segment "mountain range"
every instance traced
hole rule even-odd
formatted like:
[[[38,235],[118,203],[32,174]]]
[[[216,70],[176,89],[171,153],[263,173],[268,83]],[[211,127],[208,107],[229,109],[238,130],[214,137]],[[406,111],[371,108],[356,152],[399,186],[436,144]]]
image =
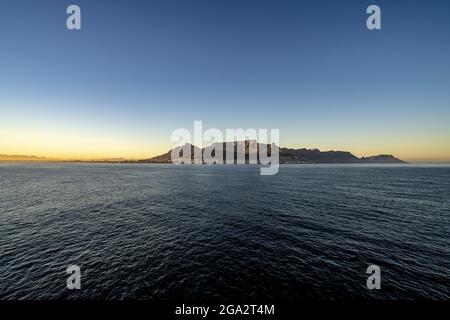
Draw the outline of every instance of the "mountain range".
[[[383,164],[406,163],[392,155],[385,154],[359,158],[347,151],[321,151],[318,149],[309,149],[303,148],[299,149],[283,148],[279,148],[279,157],[280,163],[289,164],[336,164],[353,163],[357,164],[378,163]],[[172,149],[165,153],[148,159],[139,160],[140,163],[172,163],[171,156],[173,152],[178,152],[181,157],[183,154],[183,148],[191,148],[191,159],[193,160],[195,151],[199,152],[201,148],[189,144]],[[223,162],[226,162],[226,155],[231,153],[235,164],[237,157],[237,142],[225,142],[221,144],[224,151]],[[248,163],[250,148],[255,148],[259,151],[261,145],[253,140],[245,140],[245,147],[246,163]],[[267,144],[268,155],[270,156],[272,148],[278,146]],[[218,146],[218,142],[206,148],[211,149]],[[202,154],[205,152],[205,147],[201,150]],[[211,155],[215,156],[214,150]]]

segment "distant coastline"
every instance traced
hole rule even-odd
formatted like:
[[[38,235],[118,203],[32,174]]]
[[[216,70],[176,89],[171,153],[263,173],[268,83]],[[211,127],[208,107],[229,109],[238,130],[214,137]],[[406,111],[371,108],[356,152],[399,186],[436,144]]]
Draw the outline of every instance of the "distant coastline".
[[[376,163],[385,164],[407,163],[406,162],[391,155],[387,154],[383,154],[358,158],[350,152],[346,151],[322,151],[318,149],[310,149],[302,148],[298,149],[284,148],[279,148],[279,152],[280,164],[343,164],[347,163],[360,164]],[[41,162],[46,163],[59,162],[64,163],[68,162],[77,163],[172,163],[171,155],[175,148],[163,154],[153,157],[145,159],[134,160],[123,158],[109,158],[82,160],[83,159],[65,159],[49,158],[33,155],[12,155],[0,154],[0,162]],[[224,142],[222,148],[226,150],[236,153],[236,142]],[[246,147],[246,154],[248,158],[249,146],[252,143],[256,144],[259,151],[260,144],[254,141],[245,141]],[[193,145],[189,145],[193,151],[200,148]],[[270,154],[270,145],[267,146]],[[204,152],[205,148],[203,148],[202,153]]]
[[[279,164],[340,164],[351,163],[356,164],[379,163],[407,163],[391,155],[384,154],[359,158],[347,151],[321,151],[318,149],[309,149],[303,148],[299,149],[279,148]],[[204,153],[206,148],[200,149],[194,145],[187,144],[182,147],[180,146],[170,150],[162,155],[137,161],[141,163],[172,163],[172,152],[182,152],[182,148],[191,148],[192,161],[194,151]],[[230,158],[234,158],[234,163],[236,163],[237,157],[237,142],[225,142],[221,143],[215,143],[207,148],[219,148],[225,152],[223,158],[219,163],[226,163],[227,160],[225,156],[226,153],[231,154]],[[261,144],[253,140],[240,141],[245,144],[246,163],[248,161],[251,146],[255,151],[260,149]],[[270,156],[271,148],[276,145],[265,145]]]

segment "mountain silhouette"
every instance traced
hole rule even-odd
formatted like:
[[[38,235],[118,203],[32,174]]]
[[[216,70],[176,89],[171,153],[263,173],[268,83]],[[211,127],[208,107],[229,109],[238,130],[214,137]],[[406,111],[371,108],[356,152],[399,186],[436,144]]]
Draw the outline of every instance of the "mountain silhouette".
[[[272,148],[279,148],[279,162],[283,164],[287,164],[291,163],[296,164],[302,163],[307,164],[334,164],[353,163],[357,164],[372,163],[405,163],[405,162],[391,155],[385,155],[387,154],[358,158],[351,153],[346,151],[321,151],[318,149],[309,149],[303,148],[299,149],[281,148],[274,144],[266,144],[267,155],[270,157],[272,152]],[[262,145],[254,140],[244,140],[246,141],[215,143],[202,149],[189,143],[183,146],[179,146],[161,155],[147,159],[137,161],[143,163],[172,163],[172,154],[178,155],[179,157],[183,157],[183,149],[191,147],[191,162],[194,162],[194,157],[195,153],[205,156],[205,150],[215,156],[214,150],[221,147],[223,151],[222,161],[217,161],[220,163],[237,163],[238,145],[245,145],[244,150],[239,149],[245,153],[245,163],[250,163],[250,158],[251,150],[257,154],[256,158],[258,163],[260,162],[259,155],[259,150]],[[190,161],[185,159],[183,162]]]

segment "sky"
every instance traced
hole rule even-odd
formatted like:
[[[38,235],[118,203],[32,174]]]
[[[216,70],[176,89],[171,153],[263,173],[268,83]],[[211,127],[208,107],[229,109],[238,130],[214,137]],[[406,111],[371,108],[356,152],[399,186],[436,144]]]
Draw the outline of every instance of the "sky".
[[[120,157],[133,159],[146,158],[163,153],[172,147],[171,134],[177,128],[193,129],[194,120],[202,120],[204,128],[275,128],[280,130],[280,144],[287,147],[350,151],[358,156],[392,154],[406,161],[419,162],[450,162],[450,1],[380,1],[180,0],[141,1],[85,0],[2,0],[0,7],[0,154],[20,154],[69,159],[86,159]],[[66,9],[72,3],[81,7],[81,30],[68,30]],[[376,3],[381,9],[381,30],[368,30],[366,7]]]

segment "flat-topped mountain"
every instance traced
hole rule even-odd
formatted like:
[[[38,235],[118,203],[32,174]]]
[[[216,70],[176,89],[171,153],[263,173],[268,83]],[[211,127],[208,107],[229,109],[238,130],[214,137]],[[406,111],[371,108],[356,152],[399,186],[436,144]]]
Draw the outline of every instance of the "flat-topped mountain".
[[[405,162],[391,155],[381,155],[359,158],[355,156],[351,153],[346,151],[321,151],[317,149],[308,149],[304,148],[300,149],[279,148],[279,157],[280,163],[289,164],[289,163],[296,164],[334,164],[353,163],[357,164],[370,163],[405,163]],[[147,163],[172,163],[171,156],[173,151],[177,152],[181,157],[183,154],[183,145],[170,150],[166,153],[152,158],[140,160],[138,162]],[[236,162],[237,154],[237,142],[224,142],[221,147],[224,151],[223,159],[225,163],[227,153],[233,153],[232,157]],[[253,150],[259,150],[261,144],[253,140],[247,140],[245,143],[245,149],[246,161],[248,164],[248,156],[250,152],[250,148],[254,148]],[[191,159],[193,160],[195,151],[201,151],[198,147],[187,143],[184,147],[191,147]],[[221,144],[216,143],[201,150],[202,154],[205,152],[205,149],[210,149]],[[277,146],[267,145],[268,154],[270,157],[272,148]],[[212,155],[215,155],[213,150]]]

